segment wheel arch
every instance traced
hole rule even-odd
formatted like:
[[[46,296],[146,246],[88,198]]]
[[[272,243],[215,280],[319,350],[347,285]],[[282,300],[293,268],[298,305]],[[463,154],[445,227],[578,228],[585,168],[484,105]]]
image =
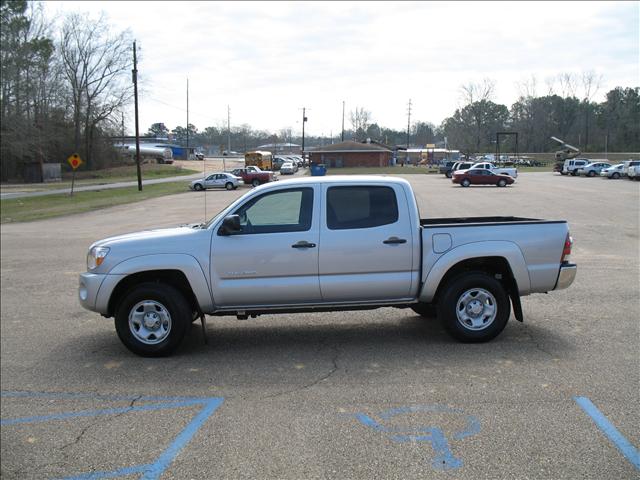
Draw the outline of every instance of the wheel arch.
[[[521,251],[514,243],[502,241],[487,242],[466,244],[451,250],[437,260],[423,279],[423,285],[420,293],[419,300],[426,303],[435,303],[440,290],[450,279],[462,273],[472,271],[484,271],[493,275],[502,275],[501,279],[509,293],[513,292],[515,297],[528,294],[530,290],[530,281],[527,266]]]

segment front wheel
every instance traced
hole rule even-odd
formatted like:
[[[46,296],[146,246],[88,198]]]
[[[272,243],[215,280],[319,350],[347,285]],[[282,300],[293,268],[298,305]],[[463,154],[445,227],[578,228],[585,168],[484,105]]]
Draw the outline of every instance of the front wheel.
[[[470,183],[471,182],[467,179],[463,179],[465,180],[462,180],[461,185],[463,187],[469,187]]]
[[[204,188],[202,184],[197,183],[197,184],[194,185],[194,190],[197,191],[202,191]]]
[[[257,178],[252,181],[252,186],[255,187],[259,186],[260,184],[260,182]]]
[[[452,173],[451,171],[447,171],[449,172],[445,172],[447,173],[445,174],[447,178],[451,179],[452,177]]]
[[[500,179],[497,184],[498,187],[505,187],[507,183],[506,180],[502,179]]]
[[[145,357],[157,357],[169,355],[175,351],[184,337],[192,318],[191,309],[184,296],[177,290],[171,286],[159,283],[143,283],[133,288],[123,299],[118,306],[115,316],[115,325],[118,336],[125,346],[132,352]]]
[[[612,176],[613,179],[618,179],[620,178],[620,174],[617,172],[615,172]]]
[[[453,337],[462,342],[484,342],[495,338],[505,327],[510,315],[510,304],[508,296],[502,284],[490,275],[482,272],[469,272],[460,275],[448,282],[437,304],[437,314],[447,332]]]

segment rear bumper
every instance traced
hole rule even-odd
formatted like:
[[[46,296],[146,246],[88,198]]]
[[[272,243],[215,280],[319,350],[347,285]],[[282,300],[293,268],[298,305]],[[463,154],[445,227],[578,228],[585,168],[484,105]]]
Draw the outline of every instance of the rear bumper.
[[[567,263],[560,266],[560,270],[556,284],[554,290],[566,289],[572,284],[575,278],[577,271],[577,265]]]

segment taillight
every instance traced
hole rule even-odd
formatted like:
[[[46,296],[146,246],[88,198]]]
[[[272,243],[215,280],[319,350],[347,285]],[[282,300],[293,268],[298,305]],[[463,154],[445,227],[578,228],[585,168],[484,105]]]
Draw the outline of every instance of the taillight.
[[[561,263],[568,262],[570,258],[572,246],[573,244],[573,240],[569,233],[568,233],[565,241],[562,255],[561,259]]]

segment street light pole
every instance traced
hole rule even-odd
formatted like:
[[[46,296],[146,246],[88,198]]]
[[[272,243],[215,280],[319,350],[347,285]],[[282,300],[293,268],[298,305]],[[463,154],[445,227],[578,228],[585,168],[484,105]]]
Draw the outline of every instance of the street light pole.
[[[307,120],[307,118],[305,114],[306,113],[306,109],[307,108],[303,107],[303,114],[302,133],[302,156],[304,161],[305,155],[304,157],[305,137],[305,124]]]
[[[142,191],[141,169],[140,164],[140,155],[139,132],[139,122],[138,105],[137,72],[137,62],[136,47],[136,43],[134,40],[133,45],[133,59],[134,67],[132,71],[132,78],[134,86],[134,93],[135,115],[135,128],[136,150],[136,162],[137,170],[138,190]]]

